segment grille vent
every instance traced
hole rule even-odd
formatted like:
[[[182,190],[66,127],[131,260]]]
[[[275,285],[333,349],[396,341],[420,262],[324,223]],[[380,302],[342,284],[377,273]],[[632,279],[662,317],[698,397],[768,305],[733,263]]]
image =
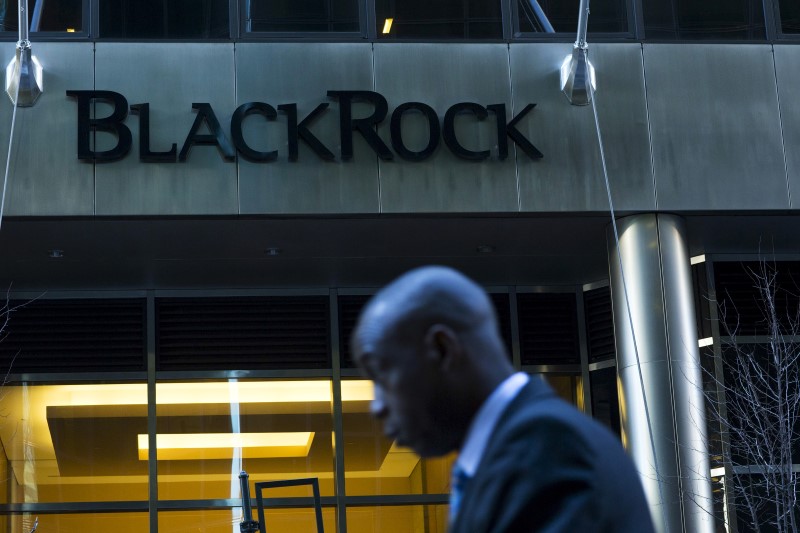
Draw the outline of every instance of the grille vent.
[[[580,363],[577,317],[577,306],[575,294],[571,293],[523,293],[517,295],[520,336],[521,359],[522,365],[557,364],[576,364]]]
[[[763,299],[759,290],[756,275],[760,276],[764,268],[768,276],[775,275],[775,303],[777,316],[784,327],[788,326],[788,319],[796,317],[800,303],[800,262],[753,262],[714,262],[714,271],[716,294],[720,306],[721,335],[735,334],[747,336],[768,334],[768,324],[765,318]]]
[[[352,359],[350,337],[355,327],[359,314],[371,297],[371,295],[340,295],[338,299],[340,347],[340,359],[342,368],[353,368],[356,366]]]
[[[18,308],[10,314],[4,337],[0,343],[0,362],[3,372],[22,373],[111,372],[124,371],[146,371],[146,351],[145,326],[146,301],[142,299],[83,299],[53,300],[41,299],[28,302],[20,301],[9,302],[9,306]]]
[[[510,360],[512,353],[512,337],[510,299],[508,293],[491,293],[489,296],[494,306],[498,321],[498,327]]]
[[[611,360],[616,357],[612,308],[611,292],[609,287],[602,287],[584,292],[585,315],[589,363]]]
[[[339,324],[341,355],[341,363],[343,368],[354,368],[355,364],[352,360],[350,338],[361,310],[371,297],[370,295],[350,295],[348,296],[339,296],[338,302],[339,310]],[[495,309],[498,320],[498,326],[510,359],[512,353],[510,301],[508,293],[493,293],[489,295]]]
[[[156,336],[158,369],[167,371],[184,370],[245,370],[326,368],[330,367],[328,296],[279,296],[275,297],[188,298],[160,298],[156,300]]]
[[[707,272],[707,262],[702,262],[692,266],[691,270],[692,274],[693,288],[697,328],[697,334],[699,339],[707,338],[712,336],[712,327],[710,302],[708,293]]]

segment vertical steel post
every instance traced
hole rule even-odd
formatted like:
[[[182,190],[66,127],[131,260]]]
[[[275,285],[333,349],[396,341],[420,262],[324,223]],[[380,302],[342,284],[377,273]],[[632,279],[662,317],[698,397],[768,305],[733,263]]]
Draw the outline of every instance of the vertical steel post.
[[[709,533],[715,531],[708,456],[704,403],[690,266],[683,220],[677,216],[665,214],[642,214],[619,219],[619,251],[613,234],[609,232],[608,242],[614,323],[621,396],[620,402],[624,441],[641,475],[657,530],[666,533],[678,532]],[[622,279],[619,257],[624,265],[625,284]]]

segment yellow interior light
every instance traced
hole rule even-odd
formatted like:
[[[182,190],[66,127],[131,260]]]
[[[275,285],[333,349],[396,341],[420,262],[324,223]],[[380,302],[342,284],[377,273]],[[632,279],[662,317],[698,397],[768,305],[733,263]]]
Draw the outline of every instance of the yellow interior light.
[[[74,33],[76,30],[73,28],[67,28],[66,32],[67,31],[69,33]]]
[[[285,381],[239,382],[232,387],[228,382],[198,383],[158,383],[157,388],[157,404],[165,405],[253,403],[332,402],[331,384],[326,379],[317,381]],[[112,386],[84,385],[71,386],[68,390],[69,405],[76,406],[105,405],[147,405],[146,384],[121,384]]]
[[[226,382],[198,383],[158,383],[157,388],[157,405],[164,405],[279,403],[301,402],[305,403],[314,402],[331,404],[332,400],[331,383],[327,380],[305,381],[288,381],[237,382],[233,388]],[[47,403],[50,405],[91,406],[104,405],[147,405],[146,384],[138,384],[94,385],[72,385],[64,388],[64,396]],[[372,382],[368,380],[349,380],[342,382],[342,401],[370,401],[374,395]]]
[[[241,457],[245,459],[258,458],[308,457],[315,432],[276,432],[272,433],[225,433],[157,434],[157,460],[183,460],[232,459],[235,451],[241,450]],[[144,434],[137,434],[139,460],[147,460],[149,448],[148,436]]]
[[[342,402],[371,401],[374,397],[374,386],[372,381],[368,380],[346,380],[341,383]]]
[[[393,18],[386,18],[382,32],[384,34],[388,34],[391,32],[391,28],[393,23]]]

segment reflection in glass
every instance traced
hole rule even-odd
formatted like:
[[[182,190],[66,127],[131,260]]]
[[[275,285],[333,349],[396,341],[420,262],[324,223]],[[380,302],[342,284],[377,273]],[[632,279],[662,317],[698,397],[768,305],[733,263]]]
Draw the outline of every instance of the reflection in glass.
[[[592,413],[594,418],[605,425],[610,428],[615,435],[621,436],[620,413],[620,409],[617,382],[617,373],[615,367],[611,367],[590,372]]]
[[[0,403],[0,439],[4,456],[0,464],[2,479],[7,480],[3,485],[3,503],[50,503],[57,502],[146,500],[148,495],[147,462],[138,460],[135,434],[147,432],[147,403],[146,384],[23,385],[5,385]],[[54,527],[53,531],[64,531]]]
[[[781,30],[784,33],[800,33],[800,3],[795,0],[780,0],[781,20]]]
[[[29,532],[32,528],[34,523],[38,518],[38,525],[37,532],[77,533],[98,532],[131,533],[141,533],[149,530],[148,512],[126,513],[88,513],[17,515],[0,516],[0,532]]]
[[[251,32],[356,32],[360,31],[359,16],[359,0],[247,0],[246,7],[246,31]]]
[[[584,410],[583,402],[582,381],[581,377],[577,375],[567,375],[547,374],[543,377],[555,391],[557,395],[569,403],[575,406],[582,411]]]
[[[232,510],[164,511],[158,512],[158,523],[159,531],[166,532],[185,532],[224,533],[239,532],[241,519],[240,509],[236,508]],[[300,533],[316,531],[316,523],[313,509],[298,508],[294,509],[270,509],[266,511],[264,523],[268,532],[295,532]],[[335,513],[334,508],[323,508],[323,515],[324,531],[329,532],[336,532]],[[148,529],[143,529],[135,533],[140,533]]]
[[[99,30],[101,38],[164,39],[190,39],[197,38],[212,39],[229,37],[229,0],[99,0]]]
[[[347,508],[346,514],[348,533],[447,533],[448,505],[410,505],[408,506],[352,507]]]
[[[422,38],[427,39],[502,39],[501,4],[499,0],[486,1],[474,0],[442,0],[435,2],[424,0],[375,0],[377,34],[380,39]]]
[[[779,4],[781,25],[782,32],[786,34],[796,34],[800,33],[800,3],[796,0],[780,0]]]
[[[82,17],[82,0],[28,0],[29,18],[29,28],[31,32],[79,32],[83,30]],[[0,31],[18,31],[18,0],[0,0]]]
[[[381,423],[369,414],[369,404],[373,396],[372,382],[365,380],[344,380],[342,384],[345,467],[346,495],[351,496],[362,495],[413,494],[449,494],[450,473],[455,454],[440,458],[422,459],[410,449],[400,447],[383,435]]]
[[[659,39],[671,40],[680,39],[688,40],[713,39],[759,40],[765,38],[764,8],[761,0],[732,1],[728,0],[707,0],[700,2],[689,0],[643,0],[643,13],[645,29],[645,36],[648,40]]]
[[[518,31],[524,33],[534,33],[548,32],[551,26],[555,32],[574,34],[577,29],[580,0],[517,0]],[[628,26],[626,0],[591,0],[591,13],[588,20],[588,32],[593,33],[611,33],[628,32]]]
[[[254,483],[261,481],[318,477],[321,495],[334,495],[333,466],[332,400],[331,382],[327,380],[293,380],[243,381],[232,380],[211,382],[161,382],[157,384],[157,442],[159,498],[163,500],[221,498],[239,498],[238,474],[244,469],[250,475],[251,495],[255,494]],[[270,497],[308,496],[306,487],[290,487],[271,491]],[[146,436],[138,435],[139,457],[146,457]],[[343,397],[345,404],[352,400]]]

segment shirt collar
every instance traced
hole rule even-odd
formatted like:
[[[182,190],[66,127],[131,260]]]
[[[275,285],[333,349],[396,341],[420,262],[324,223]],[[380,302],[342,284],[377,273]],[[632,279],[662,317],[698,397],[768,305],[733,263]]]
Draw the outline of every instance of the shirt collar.
[[[482,405],[474,417],[471,423],[457,460],[458,467],[462,469],[467,476],[472,477],[476,472],[485,450],[490,436],[503,412],[530,378],[526,373],[517,372],[504,380],[490,395]]]

